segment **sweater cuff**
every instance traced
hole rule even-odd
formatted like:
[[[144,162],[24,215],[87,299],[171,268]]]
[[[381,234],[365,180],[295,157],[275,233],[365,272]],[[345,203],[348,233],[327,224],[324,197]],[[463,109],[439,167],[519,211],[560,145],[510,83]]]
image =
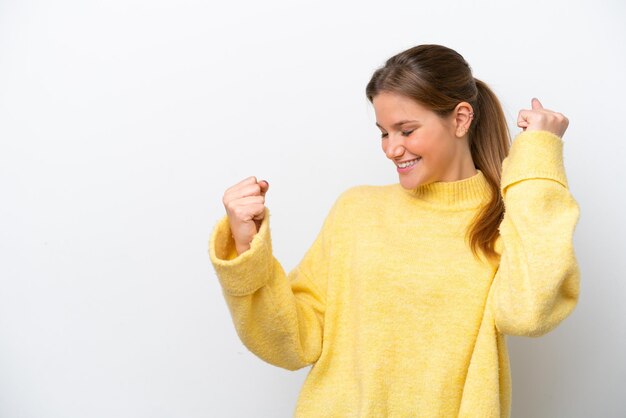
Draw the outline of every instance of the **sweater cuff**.
[[[536,178],[548,178],[559,182],[568,188],[563,159],[563,147],[564,141],[558,135],[545,130],[525,131],[519,133],[512,143],[508,156],[503,160],[501,184],[500,189],[503,197],[506,187],[514,183],[525,179]]]
[[[269,210],[266,206],[265,215],[260,228],[251,241],[249,249],[240,254],[237,253],[234,239],[230,227],[228,216],[224,215],[217,223],[212,231],[209,243],[209,255],[219,281],[224,291],[229,294],[236,296],[242,296],[251,294],[266,284],[270,277],[270,272],[272,256],[272,251],[269,224]]]

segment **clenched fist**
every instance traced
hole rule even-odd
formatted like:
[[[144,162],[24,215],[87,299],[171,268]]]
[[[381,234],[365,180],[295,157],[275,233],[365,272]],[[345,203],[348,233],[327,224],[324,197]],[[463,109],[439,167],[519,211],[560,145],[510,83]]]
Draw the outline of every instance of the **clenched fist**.
[[[255,235],[258,231],[265,215],[265,195],[269,187],[269,183],[265,180],[257,181],[256,177],[251,176],[228,188],[223,195],[223,203],[227,213],[231,230],[236,246],[239,255],[250,248],[250,243]]]
[[[568,126],[569,122],[568,118],[560,113],[545,109],[537,98],[533,98],[531,101],[532,110],[528,110],[524,109],[519,111],[517,125],[525,131],[542,130],[550,131],[560,137],[562,137]]]

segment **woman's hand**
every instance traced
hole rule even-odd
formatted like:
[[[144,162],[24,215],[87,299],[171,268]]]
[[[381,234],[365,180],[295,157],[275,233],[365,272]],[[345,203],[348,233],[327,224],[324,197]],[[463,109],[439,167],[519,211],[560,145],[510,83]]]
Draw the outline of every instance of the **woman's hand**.
[[[223,203],[227,213],[231,230],[235,243],[238,255],[250,248],[249,244],[254,236],[258,231],[265,215],[265,195],[269,187],[269,183],[265,180],[257,181],[256,177],[251,176],[228,188],[223,195]]]
[[[518,115],[517,125],[525,131],[530,131],[545,130],[553,133],[560,137],[562,137],[568,126],[570,120],[562,114],[543,108],[543,107],[537,98],[533,98],[531,102],[532,110],[521,109]]]

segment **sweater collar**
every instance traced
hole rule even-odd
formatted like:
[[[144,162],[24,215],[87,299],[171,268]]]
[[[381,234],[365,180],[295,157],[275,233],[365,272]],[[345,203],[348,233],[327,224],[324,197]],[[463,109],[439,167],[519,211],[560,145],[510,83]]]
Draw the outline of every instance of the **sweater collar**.
[[[491,197],[492,191],[487,179],[481,170],[477,169],[477,173],[467,178],[450,182],[444,182],[440,181],[418,186],[412,189],[404,189],[399,182],[395,185],[404,191],[404,195],[415,201],[418,201],[432,207],[447,209],[466,209],[475,208],[481,205],[484,200]]]

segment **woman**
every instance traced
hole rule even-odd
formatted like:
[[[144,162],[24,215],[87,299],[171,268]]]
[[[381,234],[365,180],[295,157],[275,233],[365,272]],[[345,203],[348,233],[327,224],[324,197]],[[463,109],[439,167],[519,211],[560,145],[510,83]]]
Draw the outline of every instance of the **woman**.
[[[573,233],[579,217],[579,206],[570,193],[563,164],[562,137],[569,122],[562,114],[545,109],[535,98],[530,109],[520,110],[517,123],[522,130],[511,144],[505,117],[498,99],[485,83],[474,78],[469,65],[458,52],[440,45],[419,45],[393,56],[373,74],[365,93],[373,105],[385,156],[398,167],[399,183],[382,186],[358,185],[345,190],[334,203],[316,239],[297,267],[287,275],[272,253],[268,208],[263,205],[269,183],[249,177],[227,189],[222,199],[227,213],[215,226],[209,242],[210,257],[241,340],[259,358],[290,371],[312,365],[293,412],[296,417],[510,417],[511,379],[505,335],[538,337],[552,330],[572,312],[578,300],[580,274],[573,246]]]

